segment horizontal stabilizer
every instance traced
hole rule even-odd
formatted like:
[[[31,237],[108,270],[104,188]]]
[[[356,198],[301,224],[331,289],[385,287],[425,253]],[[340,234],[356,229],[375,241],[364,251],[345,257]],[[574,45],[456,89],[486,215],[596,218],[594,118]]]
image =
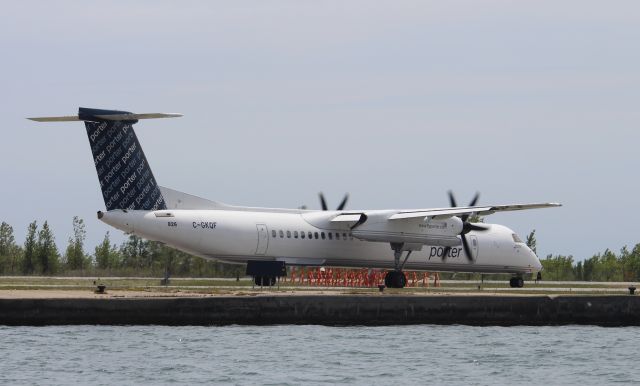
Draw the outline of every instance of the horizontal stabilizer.
[[[76,121],[80,121],[80,120],[77,115],[73,116],[69,116],[47,117],[38,117],[26,118],[33,121],[42,122],[59,122]]]
[[[119,121],[134,120],[145,119],[168,118],[182,117],[184,114],[176,113],[131,113],[127,114],[123,114],[103,115],[96,115],[96,117],[101,119],[113,121]]]
[[[134,113],[123,111],[86,108],[79,108],[79,115],[71,116],[45,117],[38,117],[26,118],[30,120],[40,122],[56,122],[79,121],[90,121],[94,122],[115,121],[121,121],[130,123],[134,123],[141,119],[173,118],[183,116],[179,113]]]

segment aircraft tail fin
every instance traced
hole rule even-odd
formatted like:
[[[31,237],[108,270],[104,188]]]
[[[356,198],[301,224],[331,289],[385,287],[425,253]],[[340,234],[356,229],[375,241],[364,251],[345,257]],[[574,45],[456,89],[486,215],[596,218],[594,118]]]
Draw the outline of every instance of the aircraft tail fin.
[[[84,121],[95,165],[105,204],[107,210],[120,209],[145,210],[153,210],[166,209],[166,204],[132,126],[140,119],[178,117],[182,114],[161,113],[136,114],[124,111],[81,108],[76,116],[28,118],[40,122]]]

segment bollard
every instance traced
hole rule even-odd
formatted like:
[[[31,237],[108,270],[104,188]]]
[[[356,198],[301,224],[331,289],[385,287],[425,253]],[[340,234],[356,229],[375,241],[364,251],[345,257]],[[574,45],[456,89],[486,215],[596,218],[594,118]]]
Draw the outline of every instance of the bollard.
[[[634,286],[630,286],[629,288],[628,286],[629,294],[630,295],[634,295],[634,293],[636,289],[636,287]]]

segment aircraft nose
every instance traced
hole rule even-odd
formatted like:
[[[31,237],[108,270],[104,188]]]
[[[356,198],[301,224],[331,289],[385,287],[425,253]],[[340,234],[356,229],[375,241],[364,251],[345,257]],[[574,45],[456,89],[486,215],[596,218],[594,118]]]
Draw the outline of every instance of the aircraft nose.
[[[533,251],[529,249],[529,259],[531,262],[531,264],[530,264],[534,270],[535,271],[541,271],[542,269],[542,265],[539,259]]]

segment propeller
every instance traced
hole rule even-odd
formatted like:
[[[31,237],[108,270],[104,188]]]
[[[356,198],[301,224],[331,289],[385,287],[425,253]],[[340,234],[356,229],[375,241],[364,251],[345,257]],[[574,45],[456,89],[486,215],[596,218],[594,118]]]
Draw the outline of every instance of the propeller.
[[[321,204],[321,208],[323,211],[327,211],[328,209],[328,207],[324,196],[322,192],[320,192],[319,195],[320,200]]]
[[[463,228],[460,234],[464,251],[466,256],[469,261],[473,261],[472,252],[471,248],[465,235],[472,231],[487,231],[489,228],[485,226],[476,225],[467,221],[471,214],[464,214],[458,217],[463,221]],[[448,195],[451,207],[457,207],[456,199],[452,191],[448,190]],[[470,207],[475,206],[479,199],[479,191],[475,195],[469,204]],[[450,251],[452,247],[446,246],[443,252],[442,261],[446,260],[447,255]]]
[[[322,211],[327,211],[328,210],[328,206],[325,198],[323,193],[321,192],[320,191],[319,195]],[[347,192],[344,196],[344,197],[338,206],[336,210],[341,211],[339,210],[343,210],[346,206],[347,202],[349,198],[349,194]]]

